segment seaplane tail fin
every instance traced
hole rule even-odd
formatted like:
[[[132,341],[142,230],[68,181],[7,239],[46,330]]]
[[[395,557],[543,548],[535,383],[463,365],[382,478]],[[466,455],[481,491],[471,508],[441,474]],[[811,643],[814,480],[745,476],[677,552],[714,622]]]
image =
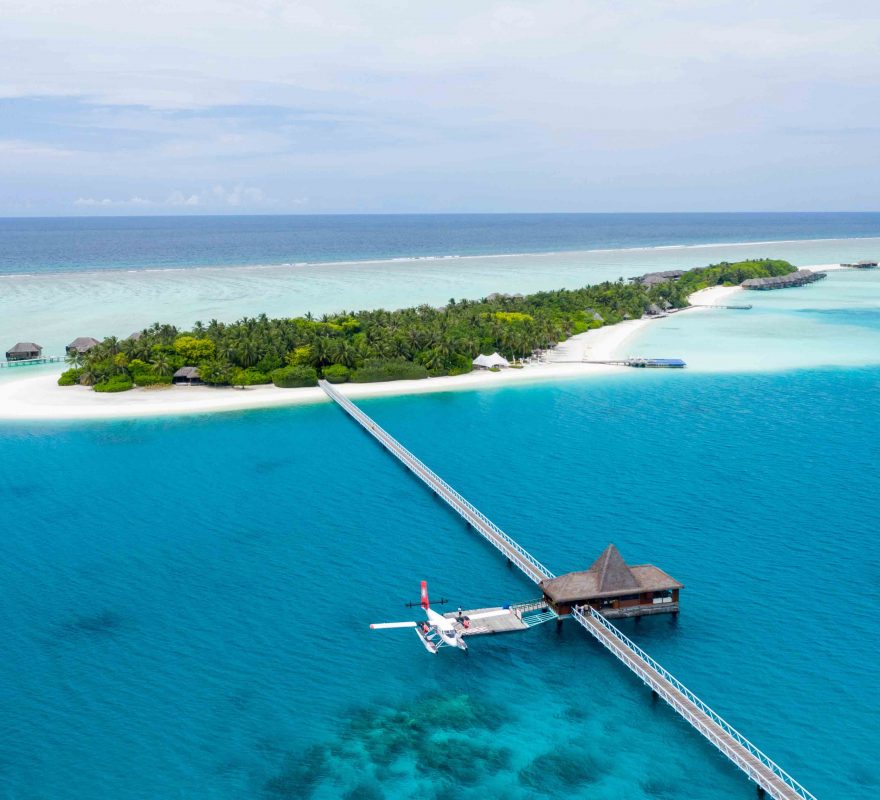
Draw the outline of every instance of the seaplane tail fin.
[[[429,599],[428,594],[427,583],[424,579],[421,583],[421,607],[426,610],[429,608]]]

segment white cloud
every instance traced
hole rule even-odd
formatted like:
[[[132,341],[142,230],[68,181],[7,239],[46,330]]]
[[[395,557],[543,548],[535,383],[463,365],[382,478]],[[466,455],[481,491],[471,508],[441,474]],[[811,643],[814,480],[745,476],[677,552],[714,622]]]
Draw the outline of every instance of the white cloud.
[[[292,211],[304,195],[314,210],[554,209],[765,207],[762,185],[791,198],[788,207],[802,208],[817,164],[840,180],[813,202],[845,209],[850,188],[878,178],[878,151],[846,131],[880,126],[880,23],[873,3],[858,0],[836,5],[823,0],[782,0],[769,4],[724,0],[644,0],[626,5],[606,0],[497,0],[402,4],[397,0],[302,0],[18,0],[4,0],[0,53],[0,96],[41,103],[47,115],[33,131],[0,116],[0,182],[19,181],[19,195],[29,187],[123,209],[135,190],[156,208],[209,211],[269,207]],[[791,132],[827,129],[821,138]],[[683,187],[677,197],[669,192],[670,183]]]
[[[162,199],[153,199],[136,195],[126,199],[100,198],[81,196],[74,201],[73,205],[80,208],[99,209],[151,208],[156,209],[166,208],[183,209],[201,208],[208,210],[218,210],[236,208],[251,210],[271,206],[272,202],[260,188],[240,184],[229,188],[219,185],[197,192],[186,192],[179,190],[173,190]],[[303,204],[301,198],[298,204]]]
[[[134,196],[128,199],[116,200],[108,198],[79,197],[74,201],[74,205],[78,207],[97,208],[110,208],[141,207],[154,205],[153,201],[136,196]]]

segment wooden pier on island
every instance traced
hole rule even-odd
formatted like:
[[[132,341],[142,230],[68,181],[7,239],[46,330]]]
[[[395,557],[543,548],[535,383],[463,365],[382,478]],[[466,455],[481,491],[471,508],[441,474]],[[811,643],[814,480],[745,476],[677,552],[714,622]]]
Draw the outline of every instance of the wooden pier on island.
[[[606,618],[617,600],[617,609],[633,609],[630,615],[638,616],[634,606],[667,607],[671,612],[673,601],[677,612],[678,599],[676,587],[663,588],[658,584],[674,580],[658,569],[659,575],[634,575],[638,567],[628,567],[611,544],[588,570],[558,577],[488,518],[346,397],[340,390],[322,379],[318,384],[326,394],[384,448],[440,498],[476,532],[542,590],[543,600],[535,601],[560,618],[568,616],[580,625],[667,704],[754,782],[759,797],[769,796],[775,800],[817,800],[814,796]],[[499,618],[514,625],[506,615]],[[611,608],[604,604],[610,598]],[[479,625],[490,620],[479,620]]]
[[[634,368],[648,368],[655,369],[659,368],[668,369],[680,369],[686,367],[686,362],[679,358],[654,358],[632,357],[632,358],[612,360],[595,360],[583,359],[583,363],[609,365],[622,366]]]

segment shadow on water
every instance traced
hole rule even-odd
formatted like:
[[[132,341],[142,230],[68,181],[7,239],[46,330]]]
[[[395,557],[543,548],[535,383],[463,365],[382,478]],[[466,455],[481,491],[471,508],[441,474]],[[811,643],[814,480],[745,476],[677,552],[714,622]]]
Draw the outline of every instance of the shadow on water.
[[[263,475],[269,474],[277,471],[287,466],[292,463],[292,459],[286,458],[278,458],[274,459],[266,459],[253,463],[253,470],[256,474]]]
[[[79,615],[60,624],[57,629],[59,638],[69,639],[84,638],[107,638],[115,636],[126,628],[126,621],[124,617],[110,610],[105,610],[94,614]]]

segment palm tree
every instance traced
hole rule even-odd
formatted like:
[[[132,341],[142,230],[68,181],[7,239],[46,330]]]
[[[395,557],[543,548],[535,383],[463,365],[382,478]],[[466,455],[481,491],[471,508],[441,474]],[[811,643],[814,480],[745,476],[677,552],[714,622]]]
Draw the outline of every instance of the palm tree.
[[[79,368],[83,366],[84,360],[84,354],[76,348],[74,348],[68,352],[65,358],[66,363],[73,368]]]
[[[166,354],[160,351],[154,355],[152,362],[152,367],[156,375],[161,376],[167,376],[172,374],[173,368]]]

